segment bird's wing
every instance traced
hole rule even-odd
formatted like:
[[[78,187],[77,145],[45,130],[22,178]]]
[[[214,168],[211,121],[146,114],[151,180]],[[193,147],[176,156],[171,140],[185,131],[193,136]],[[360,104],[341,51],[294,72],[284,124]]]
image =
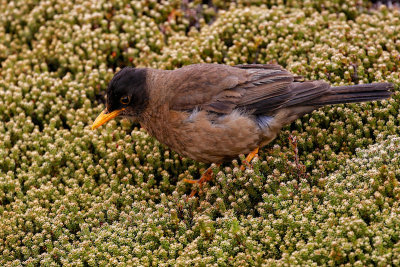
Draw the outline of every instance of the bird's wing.
[[[260,114],[270,114],[282,107],[286,107],[301,104],[326,94],[330,87],[327,83],[320,81],[300,81],[300,79],[278,65],[269,64],[263,65],[259,64],[245,65],[240,65],[233,67],[224,65],[208,64],[193,65],[174,71],[175,85],[173,101],[171,103],[171,109],[178,110],[191,110],[197,108],[223,114],[227,114],[238,108],[249,112],[255,115]]]

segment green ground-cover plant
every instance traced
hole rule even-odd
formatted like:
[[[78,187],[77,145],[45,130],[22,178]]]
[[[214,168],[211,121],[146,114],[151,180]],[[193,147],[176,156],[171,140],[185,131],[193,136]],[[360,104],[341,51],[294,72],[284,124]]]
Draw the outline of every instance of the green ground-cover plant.
[[[371,9],[368,1],[238,1],[234,3],[223,1],[154,1],[8,1],[0,4],[0,262],[4,266],[31,265],[56,266],[195,265],[245,266],[266,265],[400,265],[400,128],[399,103],[400,65],[400,11],[383,6],[377,10]],[[182,178],[197,178],[206,166],[181,157],[153,139],[143,130],[127,121],[113,121],[93,132],[89,126],[104,107],[102,100],[108,82],[120,67],[130,65],[171,69],[198,62],[212,62],[228,64],[275,62],[308,79],[324,79],[335,85],[388,81],[395,84],[396,92],[390,100],[369,103],[342,105],[320,109],[288,126],[273,143],[263,149],[250,168],[242,172],[239,167],[242,158],[215,169],[215,178],[197,198],[185,199],[191,188]],[[296,137],[297,156],[289,136]]]

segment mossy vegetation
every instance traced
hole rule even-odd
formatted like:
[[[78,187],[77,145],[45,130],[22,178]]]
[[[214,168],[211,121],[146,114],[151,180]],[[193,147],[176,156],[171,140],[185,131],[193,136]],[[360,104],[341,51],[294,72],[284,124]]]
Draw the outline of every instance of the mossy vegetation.
[[[369,1],[239,1],[229,4],[225,1],[128,1],[29,1],[6,1],[0,7],[0,263],[5,266],[98,266],[138,266],[199,265],[229,266],[336,265],[375,266],[400,265],[400,121],[399,108],[400,60],[400,11],[383,6],[372,10]],[[185,199],[192,189],[182,178],[197,178],[207,166],[182,157],[158,143],[136,125],[124,120],[115,120],[93,132],[89,126],[104,107],[102,100],[108,82],[120,67],[130,65],[169,69],[200,62],[214,62],[228,64],[275,62],[308,79],[324,79],[335,85],[388,81],[395,84],[396,92],[391,99],[379,102],[331,106],[318,110],[285,128],[277,139],[263,150],[245,171],[239,169],[243,156],[214,170],[215,180],[204,187],[197,198]]]

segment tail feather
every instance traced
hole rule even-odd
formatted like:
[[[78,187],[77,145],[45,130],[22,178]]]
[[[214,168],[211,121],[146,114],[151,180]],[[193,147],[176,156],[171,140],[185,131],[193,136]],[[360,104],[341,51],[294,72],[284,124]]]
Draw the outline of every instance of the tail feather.
[[[331,87],[330,94],[326,94],[320,97],[314,99],[309,102],[308,105],[322,106],[324,105],[339,104],[361,102],[380,100],[389,98],[392,94],[392,91],[394,87],[392,83],[373,83],[371,84],[361,84],[357,85],[345,86]]]

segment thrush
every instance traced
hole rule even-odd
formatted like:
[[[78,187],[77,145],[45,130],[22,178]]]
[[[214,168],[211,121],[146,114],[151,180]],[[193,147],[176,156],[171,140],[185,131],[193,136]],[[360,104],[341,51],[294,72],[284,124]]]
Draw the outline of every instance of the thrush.
[[[245,160],[249,162],[257,153],[259,149],[272,141],[283,127],[306,114],[325,105],[381,100],[390,97],[393,83],[375,83],[333,87],[323,80],[306,80],[289,72],[280,66],[273,64],[255,64],[231,66],[216,64],[194,64],[174,70],[165,70],[127,67],[116,73],[108,85],[106,107],[92,125],[93,130],[115,117],[126,117],[141,124],[149,134],[181,155],[206,163],[220,163],[234,159],[240,154],[249,154]],[[199,180],[185,180],[185,182],[202,184],[211,179],[212,172],[210,167]]]

